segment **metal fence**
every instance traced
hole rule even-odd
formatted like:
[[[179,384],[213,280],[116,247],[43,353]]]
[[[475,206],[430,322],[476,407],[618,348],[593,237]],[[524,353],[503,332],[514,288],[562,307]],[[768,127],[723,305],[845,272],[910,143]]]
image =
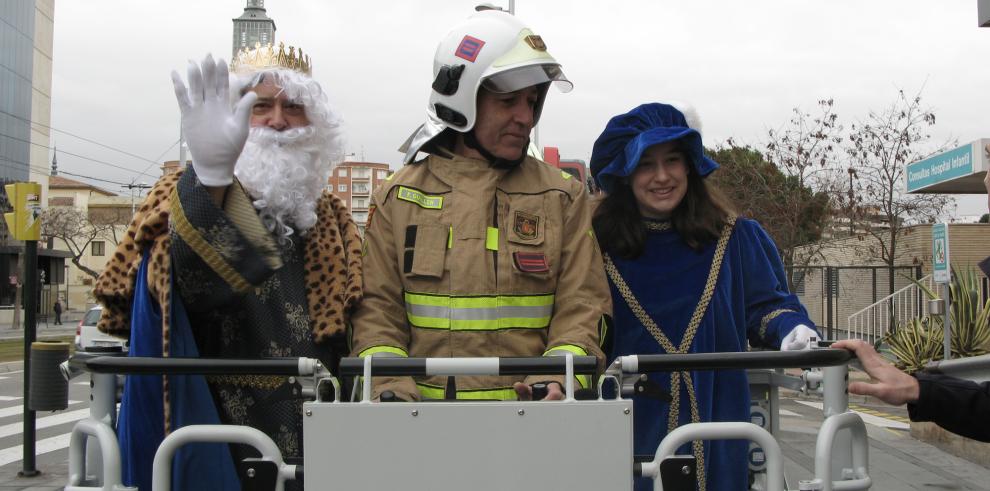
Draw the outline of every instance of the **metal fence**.
[[[896,266],[892,268],[884,266],[808,266],[787,268],[788,281],[791,291],[797,295],[808,311],[810,317],[828,339],[836,339],[840,329],[847,330],[848,326],[844,325],[851,315],[912,284],[911,279],[921,279],[921,266]],[[918,299],[919,303],[925,299]]]

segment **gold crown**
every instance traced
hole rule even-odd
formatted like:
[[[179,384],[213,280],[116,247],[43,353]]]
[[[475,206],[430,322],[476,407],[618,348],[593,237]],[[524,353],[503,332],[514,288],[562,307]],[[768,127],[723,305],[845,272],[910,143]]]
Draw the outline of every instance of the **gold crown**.
[[[297,55],[295,47],[289,46],[286,53],[284,43],[280,42],[276,53],[271,44],[262,46],[258,42],[253,49],[245,48],[241,49],[230,63],[231,72],[241,74],[255,72],[269,69],[284,68],[311,75],[311,68],[310,57],[304,54],[300,47]]]

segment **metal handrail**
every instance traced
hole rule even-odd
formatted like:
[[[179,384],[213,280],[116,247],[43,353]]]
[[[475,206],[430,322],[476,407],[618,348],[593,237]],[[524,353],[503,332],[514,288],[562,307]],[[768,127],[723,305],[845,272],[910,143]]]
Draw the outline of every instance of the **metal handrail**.
[[[918,301],[918,296],[921,291],[919,285],[912,283],[848,316],[845,330],[847,338],[867,339],[874,341],[883,337],[891,325],[924,315],[927,310],[927,303]],[[930,287],[934,282],[930,273],[916,281]]]

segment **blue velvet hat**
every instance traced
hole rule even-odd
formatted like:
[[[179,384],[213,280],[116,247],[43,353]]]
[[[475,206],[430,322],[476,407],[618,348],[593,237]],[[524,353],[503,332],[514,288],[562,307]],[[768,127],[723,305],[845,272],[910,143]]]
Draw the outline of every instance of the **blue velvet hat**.
[[[613,117],[594,144],[590,165],[592,174],[601,189],[611,193],[615,179],[631,175],[639,163],[642,153],[651,146],[677,140],[683,140],[684,147],[695,172],[704,177],[720,166],[704,154],[701,134],[689,124],[684,114],[678,109],[671,105],[659,103],[648,103],[637,107],[627,113]]]

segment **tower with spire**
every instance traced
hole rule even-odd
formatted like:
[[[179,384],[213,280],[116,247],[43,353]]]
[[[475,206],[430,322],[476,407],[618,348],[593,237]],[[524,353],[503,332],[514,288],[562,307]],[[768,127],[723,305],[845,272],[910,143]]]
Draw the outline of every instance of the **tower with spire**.
[[[262,45],[275,44],[275,35],[276,27],[273,19],[269,18],[264,7],[264,0],[246,0],[246,5],[241,16],[232,19],[233,25],[232,52],[231,59],[237,56],[238,51],[244,48],[253,48],[258,44]]]

